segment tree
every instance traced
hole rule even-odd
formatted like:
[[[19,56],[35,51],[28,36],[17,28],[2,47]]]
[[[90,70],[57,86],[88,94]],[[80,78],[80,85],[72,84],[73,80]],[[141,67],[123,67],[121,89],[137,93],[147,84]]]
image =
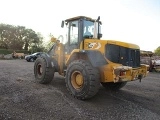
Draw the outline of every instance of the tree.
[[[154,51],[156,55],[160,56],[160,46]]]
[[[14,27],[10,25],[1,24],[0,27],[0,38],[1,36],[0,43],[2,48],[8,49],[11,44],[12,44],[11,41],[15,39],[14,38],[12,35],[15,35],[11,33],[13,32],[10,31],[15,31],[13,29]]]
[[[48,52],[50,50],[54,43],[52,41],[51,43],[51,38],[55,38],[51,33],[50,33],[48,37],[50,38],[50,39],[45,42],[44,47],[45,45],[45,50],[43,51]]]
[[[31,29],[25,29],[24,31],[24,35],[25,34],[23,38],[24,38],[24,49],[27,50],[32,46],[32,42],[33,43],[39,42],[39,39],[36,33],[34,33],[36,32]]]
[[[9,32],[8,36],[11,36],[7,39],[9,39],[11,43],[9,46],[10,49],[18,50],[22,50],[23,48],[24,43],[23,38],[24,34],[21,33],[24,32],[20,29],[25,27],[22,27],[18,28],[20,27],[11,27],[13,28],[9,30]]]
[[[34,30],[25,28],[24,26],[16,26],[4,24],[0,24],[0,48],[9,49],[17,50],[21,50],[23,49],[28,51],[28,49],[35,49],[32,51],[45,49],[44,48],[42,44],[43,42],[43,38],[41,34],[40,33],[36,33]]]
[[[32,53],[36,52],[39,51],[37,52],[42,52],[46,49],[45,48],[43,44],[43,35],[42,37],[41,33],[37,33],[36,35],[34,34],[32,34],[33,39],[34,38],[31,44],[29,51]]]

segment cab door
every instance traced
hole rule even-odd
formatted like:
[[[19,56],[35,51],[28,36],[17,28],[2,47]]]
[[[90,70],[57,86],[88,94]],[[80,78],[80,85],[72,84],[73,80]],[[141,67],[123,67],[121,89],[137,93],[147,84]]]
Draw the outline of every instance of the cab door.
[[[67,48],[68,46],[67,50],[68,48],[68,53],[71,53],[74,49],[78,49],[79,45],[78,47],[79,43],[79,34],[78,36],[79,30],[79,22],[77,19],[76,21],[72,21],[69,23],[69,27],[68,40],[68,44]]]

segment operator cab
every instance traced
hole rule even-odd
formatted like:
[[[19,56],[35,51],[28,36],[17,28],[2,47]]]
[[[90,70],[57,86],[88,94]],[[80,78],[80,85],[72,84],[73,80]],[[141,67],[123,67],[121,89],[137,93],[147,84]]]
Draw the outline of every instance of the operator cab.
[[[75,17],[73,18],[67,19],[64,21],[62,21],[61,27],[64,27],[64,22],[67,27],[68,31],[67,36],[67,40],[65,44],[65,48],[70,50],[67,50],[69,54],[73,49],[77,49],[80,48],[80,43],[84,41],[86,39],[100,39],[102,37],[101,30],[101,23],[100,18],[99,16],[97,20],[87,17],[83,16],[77,16],[79,17]],[[82,46],[84,46],[83,44]]]

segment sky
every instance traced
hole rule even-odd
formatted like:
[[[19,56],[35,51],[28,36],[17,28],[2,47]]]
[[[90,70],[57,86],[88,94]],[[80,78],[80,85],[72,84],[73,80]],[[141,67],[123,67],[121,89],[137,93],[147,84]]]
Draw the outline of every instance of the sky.
[[[160,0],[0,0],[0,23],[25,26],[26,28],[30,28],[37,32],[39,32],[45,37],[46,41],[49,39],[49,35],[50,33],[56,37],[64,33],[64,29],[61,28],[61,21],[75,16],[86,16],[91,17],[95,19],[99,16],[101,17],[102,25],[102,31],[101,29],[103,35],[102,39],[107,40],[117,40],[125,42],[133,43],[139,45],[141,50],[153,51],[160,46]]]

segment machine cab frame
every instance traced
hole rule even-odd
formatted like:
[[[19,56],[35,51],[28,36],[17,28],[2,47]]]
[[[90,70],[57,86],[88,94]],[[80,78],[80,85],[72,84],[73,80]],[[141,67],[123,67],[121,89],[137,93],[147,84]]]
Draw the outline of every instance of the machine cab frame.
[[[83,50],[84,48],[84,40],[87,39],[91,39],[95,38],[96,39],[100,39],[102,37],[101,30],[101,22],[99,20],[100,18],[96,20],[92,19],[88,17],[82,16],[77,16],[79,17],[69,18],[71,19],[66,19],[65,21],[62,21],[62,23],[61,27],[64,27],[64,22],[65,22],[66,25],[68,30],[67,36],[67,40],[65,44],[65,48],[67,52],[67,53],[71,53],[73,49],[77,49],[81,47],[80,46],[81,42],[83,42],[82,47]]]

